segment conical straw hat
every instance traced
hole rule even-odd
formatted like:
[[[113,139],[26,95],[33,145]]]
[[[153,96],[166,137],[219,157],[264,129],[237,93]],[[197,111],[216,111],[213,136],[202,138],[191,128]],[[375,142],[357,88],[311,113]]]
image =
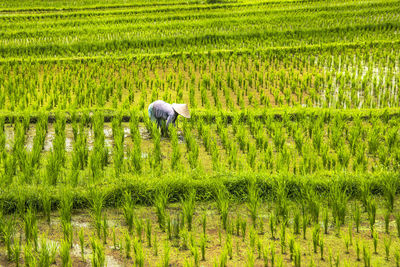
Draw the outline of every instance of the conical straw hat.
[[[174,103],[173,102],[172,107],[179,115],[181,115],[186,118],[190,118],[190,114],[187,104],[178,104]]]

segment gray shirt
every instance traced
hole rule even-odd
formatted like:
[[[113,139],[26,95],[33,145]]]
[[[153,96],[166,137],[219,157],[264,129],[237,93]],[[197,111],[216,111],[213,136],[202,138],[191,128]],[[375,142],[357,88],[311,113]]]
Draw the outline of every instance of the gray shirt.
[[[158,126],[161,126],[161,119],[166,121],[166,128],[171,122],[175,127],[175,122],[178,115],[178,114],[172,107],[172,105],[161,100],[156,100],[158,101],[153,102],[153,109],[152,111],[154,116],[157,120]]]

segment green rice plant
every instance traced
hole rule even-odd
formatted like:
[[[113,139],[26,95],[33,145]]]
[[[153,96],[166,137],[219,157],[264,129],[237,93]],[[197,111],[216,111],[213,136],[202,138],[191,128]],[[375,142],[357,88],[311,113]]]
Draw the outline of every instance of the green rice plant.
[[[164,231],[165,231],[166,218],[166,209],[168,201],[169,196],[168,192],[164,189],[160,189],[155,196],[154,201],[154,205],[156,209],[156,213],[159,225],[161,230]]]
[[[398,188],[398,180],[391,177],[387,177],[385,183],[383,183],[384,185],[384,189],[385,205],[389,212],[393,212],[394,202],[397,188]]]
[[[43,214],[46,219],[47,223],[50,224],[50,220],[51,206],[52,205],[50,195],[48,191],[48,188],[44,188],[42,192],[41,193],[41,201],[43,210]]]
[[[321,236],[319,241],[320,253],[320,259],[323,260],[324,260],[324,241],[322,236]]]
[[[400,213],[397,213],[395,216],[395,220],[397,229],[398,237],[400,237]]]
[[[247,262],[246,266],[247,265],[249,267],[253,267],[255,266],[255,262],[254,253],[252,249],[248,249]],[[222,265],[225,266],[227,265],[227,261],[226,259]]]
[[[182,211],[187,223],[188,231],[191,231],[192,229],[192,223],[195,206],[196,193],[193,189],[186,195],[185,200],[181,199]]]
[[[272,243],[270,249],[271,263],[271,267],[275,265],[275,261],[276,255],[275,247],[274,243]]]
[[[289,244],[290,260],[292,261],[294,257],[295,242],[293,236],[290,236],[289,239]]]
[[[144,267],[144,257],[142,243],[138,240],[135,238],[134,237],[133,248],[133,249],[135,257],[135,262],[136,266]]]
[[[373,236],[374,253],[375,254],[377,254],[378,238],[378,235],[376,231],[375,231],[372,236]]]
[[[331,188],[329,198],[329,203],[332,209],[332,214],[334,218],[338,218],[340,224],[343,225],[344,223],[347,209],[347,205],[348,197],[346,193],[347,190],[345,189],[340,188],[337,184],[333,184]]]
[[[345,237],[344,242],[345,240],[346,254],[349,254],[349,244],[350,246],[349,238],[347,237]]]
[[[81,228],[79,232],[79,238],[80,246],[81,258],[84,263],[85,261],[85,254],[84,252],[85,248],[85,244],[83,228]]]
[[[357,261],[360,261],[361,260],[360,255],[360,249],[359,242],[360,241],[356,240],[356,249]]]
[[[269,222],[270,229],[271,235],[271,239],[275,240],[276,226],[276,220],[275,215],[271,213],[270,215]]]
[[[34,253],[34,248],[32,248],[31,244],[26,244],[24,247],[24,266],[28,266],[26,267],[32,266],[36,266],[37,264],[36,259]]]
[[[298,235],[300,232],[300,212],[298,211],[296,211],[294,216],[293,223],[293,229],[294,227],[293,231],[295,235]]]
[[[260,194],[255,182],[256,181],[252,181],[248,186],[248,192],[247,207],[250,213],[254,228],[256,225],[256,224],[258,216],[258,210],[260,203]]]
[[[69,240],[63,240],[61,244],[61,245],[60,251],[61,263],[63,267],[67,267],[72,266],[71,258],[70,253],[70,248],[71,246]]]
[[[90,205],[91,210],[90,214],[94,222],[94,226],[96,230],[97,236],[99,238],[101,238],[102,222],[102,211],[104,203],[105,197],[106,197],[102,191],[93,188],[89,190],[88,199],[88,201]]]
[[[258,255],[257,259],[261,259],[261,255],[262,247],[261,241],[258,237],[257,240],[257,247]]]
[[[249,233],[250,245],[250,246],[253,250],[255,247],[256,236],[256,232],[254,228],[254,226],[251,226]]]
[[[319,244],[320,238],[320,229],[319,224],[315,224],[313,230],[312,237],[313,247],[314,253],[317,253],[317,249]]]
[[[70,194],[66,188],[65,191],[61,194],[60,201],[59,211],[61,219],[61,221],[71,222],[71,213],[73,205],[73,201],[71,193]]]
[[[100,241],[101,240],[95,239],[97,238],[93,238],[91,239],[92,255],[92,266],[97,267],[101,267],[105,266],[105,258],[104,249]]]
[[[389,234],[389,230],[390,230],[389,226],[390,220],[390,211],[386,211],[386,213],[384,215],[385,232],[387,234]]]
[[[135,204],[130,192],[129,191],[125,191],[124,194],[124,200],[122,208],[123,209],[123,213],[125,220],[125,221],[128,226],[128,230],[131,235],[133,231],[134,220],[135,216],[134,209],[134,204]]]
[[[264,267],[268,267],[269,258],[268,257],[269,250],[268,250],[267,246],[264,246],[263,255],[263,265]]]
[[[102,228],[103,232],[103,243],[106,244],[107,244],[108,232],[108,228],[107,215],[105,214],[104,213],[103,220]]]
[[[118,243],[117,242],[116,237],[115,226],[113,226],[112,231],[113,247],[114,250],[116,250],[120,248],[120,244]]]
[[[374,232],[374,227],[376,219],[376,203],[374,199],[370,199],[368,205],[368,214],[370,226],[371,234],[372,237]]]
[[[282,221],[283,221],[287,220],[288,214],[287,187],[286,180],[282,179],[277,179],[276,182],[275,192],[276,200],[276,215],[281,217]]]
[[[170,247],[168,243],[169,242],[165,242],[164,247],[164,252],[161,265],[164,267],[168,267],[169,266],[170,256]]]
[[[151,241],[152,230],[152,226],[150,220],[151,219],[147,219],[146,228],[146,235],[147,239],[148,247],[151,247],[152,246]]]
[[[143,231],[144,227],[144,224],[142,220],[143,219],[137,219],[136,218],[135,223],[136,234],[139,239],[140,243],[142,240]]]
[[[294,138],[296,148],[300,156],[301,154],[302,156],[304,140],[303,130],[300,128],[298,128],[295,133]]]
[[[280,238],[281,254],[285,254],[286,252],[286,223],[282,223],[281,225],[280,232],[281,230]]]
[[[230,234],[228,233],[226,237],[225,244],[225,248],[230,259],[234,258],[233,257],[233,251],[232,246],[233,248],[232,242],[232,238]]]
[[[323,220],[324,230],[324,234],[328,234],[328,228],[329,220],[329,216],[328,209],[325,209],[324,214]]]
[[[369,250],[364,244],[363,247],[363,256],[364,266],[366,267],[370,267],[371,265],[370,260],[371,262],[371,258]]]
[[[294,249],[294,257],[293,262],[294,260],[294,266],[296,267],[300,267],[301,265],[301,253],[300,248],[297,244]]]
[[[15,239],[14,242],[12,249],[13,259],[13,260],[15,263],[17,267],[19,266],[19,262],[21,253],[21,247],[19,239]]]
[[[73,238],[73,231],[71,222],[69,222],[64,220],[60,223],[62,224],[62,228],[64,239],[64,240],[68,240],[70,242],[70,246],[72,246]]]
[[[179,149],[178,140],[178,136],[177,131],[175,127],[169,127],[169,131],[171,139],[172,149],[173,149],[172,153],[171,164],[171,169],[174,170],[178,170],[181,168],[181,164],[180,160],[181,158],[181,154]]]
[[[309,219],[307,215],[305,214],[307,213],[303,213],[302,227],[303,229],[303,237],[304,241],[306,239],[306,235],[307,227],[309,223]]]
[[[338,237],[340,237],[341,227],[341,223],[339,218],[338,215],[335,219],[336,235]]]
[[[129,232],[127,232],[124,234],[125,246],[125,255],[127,259],[131,258],[131,249],[132,243],[131,238]]]
[[[157,256],[158,256],[158,248],[157,235],[154,235],[154,243],[153,241],[154,247],[154,255]]]
[[[13,242],[16,229],[15,223],[13,219],[7,219],[4,223],[1,230],[2,232],[2,238],[4,241],[6,247],[7,255],[7,259],[10,260],[12,259],[13,252],[12,251],[12,242]]]
[[[350,244],[351,245],[353,245],[353,235],[352,230],[353,226],[352,223],[349,223],[348,230],[348,236]]]
[[[34,240],[34,231],[38,232],[37,231],[37,223],[36,216],[32,208],[33,207],[29,207],[26,212],[24,216],[24,222],[25,238],[27,243],[34,242],[36,245],[37,241],[38,240]],[[33,229],[36,228],[36,230]]]
[[[200,242],[201,256],[201,260],[204,261],[206,260],[205,256],[206,246],[207,241],[205,236],[203,235]]]
[[[55,262],[56,253],[57,251],[57,247],[54,243],[50,242],[49,243],[45,237],[42,237],[40,242],[41,246],[40,244],[39,258],[38,260],[39,266],[49,266],[53,263]]]
[[[206,237],[206,233],[207,217],[205,213],[204,213],[202,217],[202,224],[203,236]]]
[[[242,220],[241,223],[241,228],[243,242],[245,240],[246,236],[247,222],[246,220]]]
[[[229,211],[229,198],[227,190],[223,187],[218,187],[218,189],[216,191],[216,202],[217,208],[220,214],[221,222],[224,230],[228,229],[227,228],[227,223]]]
[[[400,253],[397,249],[395,252],[395,255],[396,267],[399,267],[400,265]]]
[[[392,241],[390,237],[387,240],[385,237],[384,241],[384,245],[385,249],[386,260],[389,261],[390,251],[391,243]]]
[[[359,233],[359,229],[360,225],[361,214],[360,207],[356,205],[355,204],[354,219],[357,233]]]

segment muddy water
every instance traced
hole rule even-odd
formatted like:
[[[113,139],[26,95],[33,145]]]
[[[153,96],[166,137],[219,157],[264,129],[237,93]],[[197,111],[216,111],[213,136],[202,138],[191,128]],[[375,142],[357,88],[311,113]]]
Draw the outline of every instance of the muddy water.
[[[49,124],[44,143],[44,147],[43,151],[47,152],[52,150],[55,137],[55,129],[54,124]],[[5,124],[6,148],[8,151],[12,149],[15,137],[15,133],[14,126],[10,124]],[[114,142],[111,123],[105,123],[104,125],[105,145],[109,148],[110,154],[114,145]],[[74,140],[72,125],[66,124],[65,134],[66,132],[65,149],[67,152],[71,152],[73,150]],[[31,151],[33,147],[34,138],[36,134],[35,124],[31,124],[26,134],[25,141],[25,146],[28,151]],[[130,130],[128,123],[122,123],[124,134],[124,148],[132,147],[132,142]],[[92,150],[94,145],[94,133],[92,128],[86,128],[88,147],[89,150]],[[150,134],[147,130],[144,125],[140,124],[139,127],[139,131],[142,139],[146,140],[151,138]],[[181,137],[179,141],[183,140]]]

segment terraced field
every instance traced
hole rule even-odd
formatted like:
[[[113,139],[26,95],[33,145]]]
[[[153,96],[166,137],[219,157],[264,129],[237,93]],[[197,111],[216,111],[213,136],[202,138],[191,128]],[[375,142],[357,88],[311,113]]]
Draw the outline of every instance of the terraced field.
[[[256,1],[138,0],[20,1],[6,0],[0,4],[0,265],[24,266],[131,266],[305,266],[400,266],[400,211],[398,194],[400,187],[400,100],[399,91],[400,69],[400,2],[386,0],[364,1]],[[190,121],[180,117],[164,136],[148,118],[146,107],[157,98],[172,103],[188,103],[192,116]]]

